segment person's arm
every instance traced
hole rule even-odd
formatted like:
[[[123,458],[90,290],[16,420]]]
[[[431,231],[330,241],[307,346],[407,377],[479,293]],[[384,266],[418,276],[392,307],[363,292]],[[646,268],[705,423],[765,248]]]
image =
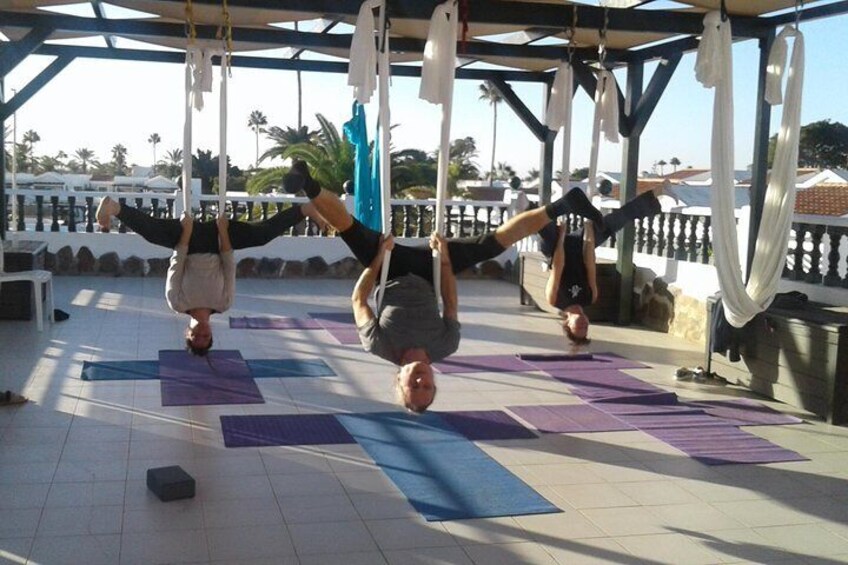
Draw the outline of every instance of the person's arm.
[[[193,227],[193,221],[188,213],[185,213],[181,219],[182,231],[180,237],[170,260],[169,268],[166,279],[166,299],[172,310],[180,312],[180,307],[179,299],[181,292],[182,284],[186,263],[189,242],[191,238]]]
[[[546,297],[550,306],[556,306],[557,299],[561,279],[565,265],[565,258],[564,241],[566,233],[566,228],[565,224],[558,225],[558,239],[552,259],[552,263],[550,273],[546,285]]]
[[[583,254],[586,271],[587,275],[588,283],[592,293],[592,304],[596,303],[598,299],[598,293],[596,271],[595,238],[594,229],[591,221],[587,220],[584,225]]]
[[[450,258],[448,242],[441,234],[434,233],[431,237],[430,247],[439,250],[440,262],[440,287],[441,297],[443,304],[443,318],[454,320],[458,320],[458,300],[456,279],[452,269]]]
[[[234,254],[229,233],[229,219],[224,215],[220,215],[217,220],[219,240],[219,254],[221,265],[224,285],[222,291],[223,304],[221,312],[228,310],[233,304],[235,293],[235,284],[236,274]]]
[[[354,316],[357,327],[361,327],[376,317],[373,312],[368,303],[368,298],[373,290],[381,270],[385,251],[393,249],[394,243],[393,239],[390,235],[387,239],[382,240],[375,256],[370,265],[361,274],[354,288],[351,298]]]

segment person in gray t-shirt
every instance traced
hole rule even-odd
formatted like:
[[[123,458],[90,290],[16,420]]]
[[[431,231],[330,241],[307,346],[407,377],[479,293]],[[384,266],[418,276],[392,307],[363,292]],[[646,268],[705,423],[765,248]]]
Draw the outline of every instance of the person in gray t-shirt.
[[[349,214],[342,201],[333,193],[322,189],[312,178],[304,161],[296,161],[282,182],[287,192],[296,193],[303,190],[326,221],[336,229],[358,260],[365,268],[352,293],[352,306],[361,342],[366,350],[399,366],[395,381],[401,402],[409,410],[422,413],[434,400],[436,389],[431,363],[443,359],[457,350],[460,338],[455,274],[485,260],[493,258],[521,239],[535,233],[552,220],[544,207],[519,214],[497,228],[495,232],[477,237],[448,239],[436,234],[431,237],[429,246],[413,247],[395,244],[391,237],[384,239],[379,232],[369,229]],[[385,251],[392,250],[388,276],[381,305],[376,315],[368,303],[368,297],[374,288],[381,269]],[[443,309],[439,311],[433,284],[433,262],[430,248],[440,250],[440,284]]]

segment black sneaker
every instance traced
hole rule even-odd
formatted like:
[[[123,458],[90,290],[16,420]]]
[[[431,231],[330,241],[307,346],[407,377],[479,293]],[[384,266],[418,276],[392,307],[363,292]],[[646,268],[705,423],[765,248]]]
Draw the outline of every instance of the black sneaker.
[[[283,178],[283,188],[287,193],[294,194],[304,191],[311,196],[313,192],[316,192],[321,189],[311,176],[308,169],[306,162],[302,160],[295,160],[288,173]]]

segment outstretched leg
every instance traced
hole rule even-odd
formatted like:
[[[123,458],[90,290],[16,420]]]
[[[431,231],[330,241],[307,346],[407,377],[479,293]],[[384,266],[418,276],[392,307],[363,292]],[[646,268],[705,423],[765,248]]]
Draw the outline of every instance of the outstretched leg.
[[[266,220],[255,222],[245,222],[235,221],[229,223],[229,233],[233,249],[242,249],[250,247],[259,247],[282,235],[289,229],[303,220],[305,216],[301,206],[297,204],[279,212]]]
[[[661,206],[654,192],[648,191],[629,201],[619,208],[614,210],[604,217],[604,223],[595,227],[595,247],[600,246],[613,234],[635,219],[653,216],[661,212]]]
[[[162,219],[154,218],[133,207],[121,204],[107,196],[101,200],[97,210],[96,217],[101,227],[107,230],[112,216],[116,217],[132,230],[140,235],[149,242],[166,248],[173,249],[179,240],[182,229],[179,219]]]

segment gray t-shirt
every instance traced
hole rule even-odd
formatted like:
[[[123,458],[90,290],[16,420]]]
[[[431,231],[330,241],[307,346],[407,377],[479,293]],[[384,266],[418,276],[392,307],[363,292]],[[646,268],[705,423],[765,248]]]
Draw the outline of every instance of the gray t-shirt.
[[[433,287],[428,281],[414,274],[409,274],[394,279],[387,282],[381,308],[376,317],[357,329],[364,349],[398,365],[403,351],[414,348],[424,348],[432,361],[440,360],[457,351],[460,338],[460,325],[457,320],[443,319],[439,311]]]
[[[209,308],[218,313],[224,312],[230,308],[234,298],[236,273],[233,251],[216,254],[207,253],[187,254],[187,246],[177,246],[172,255],[166,281],[166,298],[171,310],[180,313],[184,313],[195,308]]]

